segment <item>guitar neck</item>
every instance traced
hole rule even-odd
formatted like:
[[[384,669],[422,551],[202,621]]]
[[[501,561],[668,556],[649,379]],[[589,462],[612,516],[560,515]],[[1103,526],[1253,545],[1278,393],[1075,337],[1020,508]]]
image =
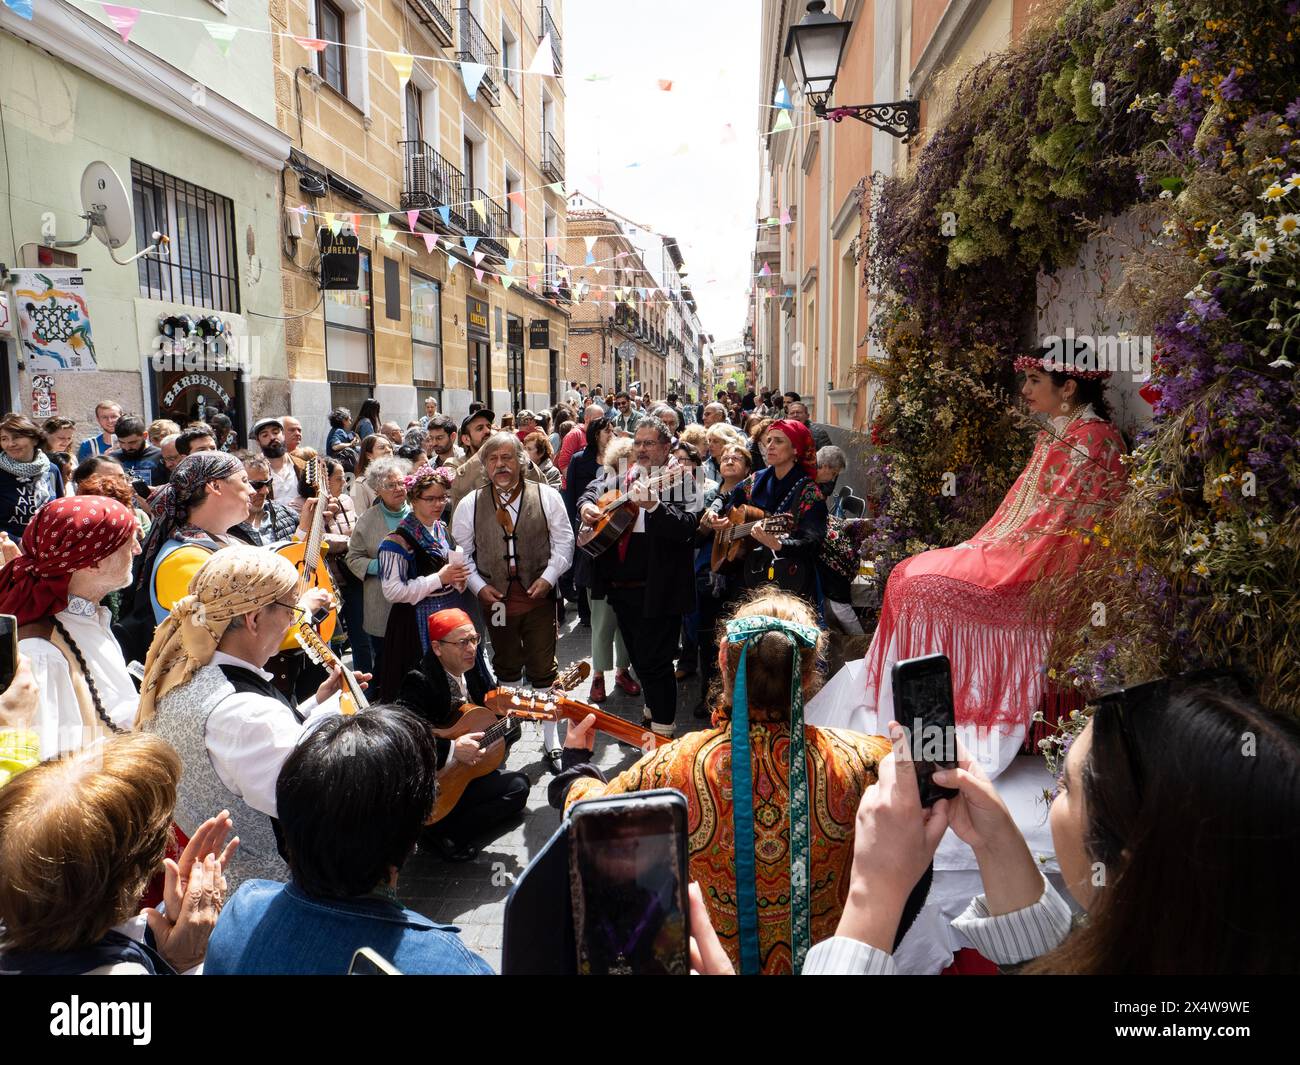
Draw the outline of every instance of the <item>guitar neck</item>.
[[[324,471],[318,465],[316,469],[316,484],[317,490],[316,503],[304,553],[304,568],[307,573],[314,573],[320,561],[320,548],[323,537],[325,512],[328,494],[326,480],[323,475]],[[313,462],[320,463],[319,458]]]
[[[657,747],[668,740],[642,726],[625,720],[615,715],[604,712],[587,705],[566,700],[560,700],[555,706],[556,718],[564,718],[576,724],[582,721],[590,714],[596,714],[595,728],[622,742],[639,747],[644,747],[648,739]]]

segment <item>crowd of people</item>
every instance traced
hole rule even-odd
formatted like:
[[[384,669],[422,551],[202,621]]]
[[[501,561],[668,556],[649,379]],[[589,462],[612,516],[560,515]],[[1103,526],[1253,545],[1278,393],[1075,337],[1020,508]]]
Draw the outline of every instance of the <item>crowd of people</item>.
[[[497,413],[476,402],[458,424],[429,400],[404,429],[369,399],[356,415],[338,407],[316,451],[293,416],[260,417],[242,449],[229,419],[150,423],[106,401],[87,440],[68,419],[0,418],[0,611],[17,617],[19,658],[0,713],[0,973],[345,973],[356,949],[368,946],[405,973],[484,974],[492,970],[448,928],[400,904],[397,877],[417,847],[460,863],[525,810],[531,779],[502,765],[519,723],[480,709],[497,686],[554,695],[560,676],[556,647],[569,609],[591,636],[592,704],[608,701],[607,679],[642,706],[648,754],[609,780],[592,758],[596,718],[542,727],[549,801],[560,810],[595,797],[673,787],[688,800],[691,965],[707,973],[886,973],[925,896],[936,848],[949,830],[974,852],[985,889],[953,925],[990,962],[1040,972],[1282,972],[1293,968],[1287,873],[1300,865],[1293,818],[1300,798],[1300,734],[1227,676],[1172,679],[1102,698],[1072,745],[1049,817],[1067,898],[1043,875],[995,784],[1044,703],[1045,634],[1028,617],[1025,598],[1035,581],[1077,569],[1083,546],[1054,535],[1113,506],[1123,439],[1109,423],[1101,375],[1058,373],[1034,356],[1020,359],[1026,405],[1046,418],[1034,456],[991,521],[971,541],[896,566],[865,663],[866,690],[847,702],[822,695],[828,631],[862,632],[850,595],[857,559],[843,550],[848,461],[798,395],[729,385],[701,404],[578,385],[550,410]],[[957,766],[934,775],[952,797],[922,806],[908,733],[894,719],[889,666],[934,651],[950,655],[961,748]],[[683,715],[680,682],[698,673],[700,700]]]

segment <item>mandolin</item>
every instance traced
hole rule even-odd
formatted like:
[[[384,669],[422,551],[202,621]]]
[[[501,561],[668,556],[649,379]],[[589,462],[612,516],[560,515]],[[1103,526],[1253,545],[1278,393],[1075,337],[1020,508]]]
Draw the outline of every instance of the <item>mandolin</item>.
[[[291,635],[306,653],[309,660],[331,672],[336,666],[340,668],[342,677],[343,687],[340,693],[340,712],[345,715],[351,715],[369,707],[368,701],[353,672],[344,665],[310,625],[305,624],[290,631]]]
[[[487,695],[485,701],[492,709],[508,713],[514,717],[529,720],[548,721],[569,720],[577,724],[593,713],[596,718],[594,727],[619,741],[644,750],[656,748],[670,741],[669,737],[660,736],[641,725],[600,710],[593,706],[549,693],[539,694],[528,693],[509,688],[501,688]]]
[[[302,591],[317,587],[324,588],[330,592],[332,601],[327,616],[317,626],[324,642],[328,643],[334,632],[337,622],[337,593],[321,550],[323,539],[328,480],[324,460],[319,455],[308,462],[306,470],[307,484],[318,489],[311,524],[307,539],[273,545],[271,549],[292,562],[302,578]],[[296,645],[292,631],[281,646],[280,651],[296,650]]]
[[[611,490],[603,494],[596,503],[602,514],[593,525],[582,524],[577,536],[577,547],[593,558],[598,557],[620,540],[626,531],[634,525],[639,507],[627,505],[631,497],[631,487],[641,485],[653,492],[659,492],[682,478],[689,471],[685,465],[671,465],[651,477],[637,480],[627,491]]]
[[[450,761],[438,775],[435,806],[426,824],[433,824],[445,817],[459,802],[470,782],[499,768],[506,758],[508,746],[520,736],[520,719],[510,713],[509,709],[491,705],[497,692],[493,691],[484,699],[492,708],[466,704],[460,709],[460,717],[450,727],[433,729],[434,734],[442,738],[453,739],[480,732],[484,733],[478,743],[483,756],[474,767],[457,761]],[[590,664],[584,661],[569,667],[557,680],[553,689],[568,690],[576,686],[590,674]]]
[[[775,535],[787,534],[795,527],[794,515],[786,514],[765,515],[760,508],[749,505],[733,507],[728,516],[730,526],[715,531],[710,566],[715,573],[724,565],[739,560],[752,544],[751,533],[760,528]]]

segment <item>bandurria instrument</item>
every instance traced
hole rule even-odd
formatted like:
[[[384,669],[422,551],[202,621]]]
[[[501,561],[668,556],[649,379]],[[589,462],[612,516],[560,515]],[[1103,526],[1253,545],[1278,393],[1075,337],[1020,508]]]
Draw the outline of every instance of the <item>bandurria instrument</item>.
[[[734,562],[744,556],[752,544],[751,533],[760,528],[775,535],[787,534],[795,527],[794,515],[786,514],[767,515],[759,508],[745,503],[731,509],[727,517],[732,525],[715,531],[710,566],[715,573],[725,564]]]
[[[321,552],[327,496],[327,474],[324,460],[318,456],[309,461],[306,471],[307,484],[318,488],[311,525],[306,539],[274,545],[271,549],[294,564],[303,579],[303,590],[319,587],[328,590],[331,596],[331,603],[326,617],[317,627],[324,643],[328,643],[336,627],[338,597],[326,563]],[[280,651],[296,650],[295,629],[291,629],[280,649]]]
[[[595,524],[589,526],[584,522],[577,535],[577,546],[592,558],[598,557],[620,540],[626,531],[635,524],[638,508],[629,505],[632,487],[640,486],[653,492],[660,491],[683,477],[688,470],[685,466],[668,466],[656,475],[633,482],[627,491],[611,490],[603,494],[596,503],[602,514]]]
[[[549,721],[568,720],[575,723],[582,722],[590,713],[596,716],[594,727],[621,742],[646,750],[656,748],[670,741],[669,737],[660,736],[641,725],[600,710],[590,705],[558,696],[522,692],[509,688],[501,688],[487,695],[485,702],[493,709],[508,713],[513,717],[530,720]]]
[[[519,737],[520,729],[519,718],[511,714],[509,709],[493,704],[499,689],[485,696],[486,707],[466,703],[461,709],[459,719],[449,727],[432,730],[437,737],[452,739],[481,732],[482,736],[478,743],[483,756],[476,765],[470,766],[458,761],[450,761],[438,775],[435,806],[426,824],[433,824],[445,817],[458,803],[471,781],[489,774],[503,763],[510,743]],[[553,689],[570,690],[590,675],[590,664],[584,661],[569,667],[557,680]]]
[[[340,667],[343,685],[340,695],[340,711],[345,715],[355,714],[359,710],[368,708],[368,701],[352,671],[342,664],[338,658],[328,646],[310,626],[303,626],[292,631],[296,641],[303,649],[311,661],[329,671]]]

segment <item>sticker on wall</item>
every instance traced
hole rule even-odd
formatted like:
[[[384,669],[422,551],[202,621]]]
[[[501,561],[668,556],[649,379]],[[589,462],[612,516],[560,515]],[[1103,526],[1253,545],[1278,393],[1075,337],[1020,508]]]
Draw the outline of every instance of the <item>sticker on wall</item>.
[[[87,306],[84,296],[85,284],[81,270],[11,270],[10,304],[20,340],[32,374],[74,371],[92,371],[98,369]]]

